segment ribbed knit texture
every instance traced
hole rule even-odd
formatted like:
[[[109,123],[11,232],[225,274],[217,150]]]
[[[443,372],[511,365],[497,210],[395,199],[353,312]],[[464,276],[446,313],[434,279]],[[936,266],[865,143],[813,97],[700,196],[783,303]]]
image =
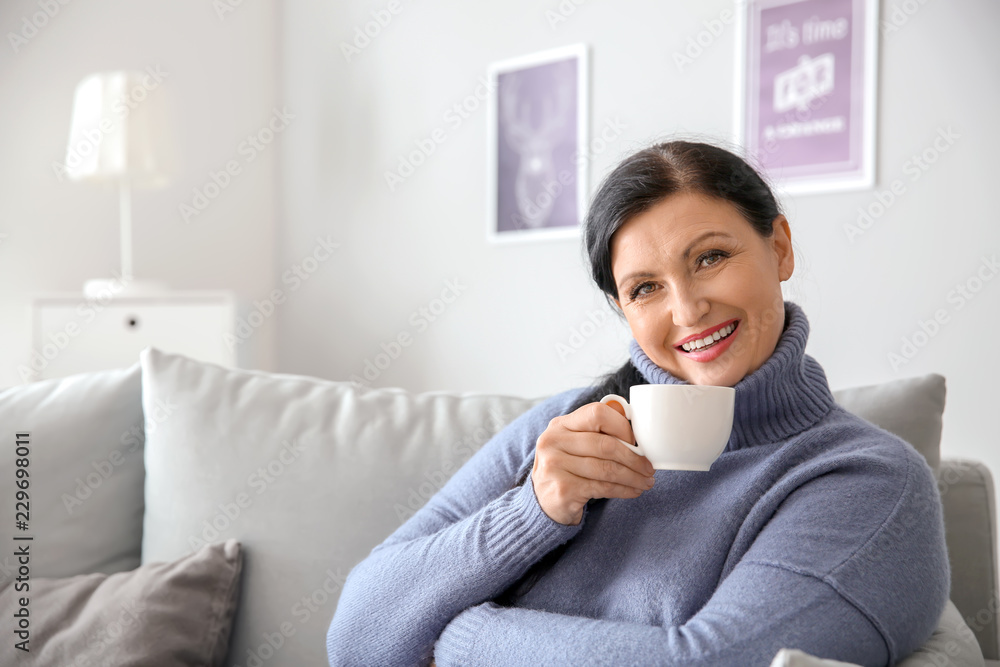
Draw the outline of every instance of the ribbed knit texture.
[[[812,357],[804,354],[809,332],[808,321],[800,307],[792,302],[785,302],[786,317],[783,333],[771,356],[757,371],[746,376],[735,385],[736,392],[733,430],[727,447],[729,451],[760,443],[773,443],[801,432],[814,424],[828,412],[834,403],[823,369]],[[650,384],[689,384],[653,363],[633,338],[629,347],[631,361]]]
[[[559,393],[521,415],[477,452],[426,505],[349,573],[326,642],[331,665],[440,665],[768,665],[780,647],[797,648],[822,657],[866,665],[892,664],[911,653],[931,635],[948,596],[950,578],[940,500],[932,471],[911,445],[836,406],[820,365],[804,352],[810,327],[802,309],[786,301],[786,326],[772,356],[758,369],[737,383],[733,433],[726,449],[708,471],[656,471],[656,485],[637,499],[608,499],[588,506],[579,525],[567,527],[548,518],[537,503],[530,474],[523,486],[513,488],[519,472],[530,465],[535,441],[553,417],[571,411],[589,386]],[[546,553],[569,540],[565,553],[511,608],[491,602]],[[650,361],[633,339],[629,348],[632,361],[649,383],[682,382]]]

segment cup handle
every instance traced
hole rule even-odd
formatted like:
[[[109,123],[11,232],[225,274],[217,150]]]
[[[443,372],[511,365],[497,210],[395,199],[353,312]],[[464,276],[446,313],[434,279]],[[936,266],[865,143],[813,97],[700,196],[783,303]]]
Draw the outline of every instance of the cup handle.
[[[604,404],[615,402],[619,403],[624,409],[626,418],[631,421],[633,415],[631,406],[625,399],[618,395],[614,394],[608,394],[599,401]],[[619,438],[612,436],[632,451],[642,456],[646,456],[639,443],[633,444],[629,443]]]

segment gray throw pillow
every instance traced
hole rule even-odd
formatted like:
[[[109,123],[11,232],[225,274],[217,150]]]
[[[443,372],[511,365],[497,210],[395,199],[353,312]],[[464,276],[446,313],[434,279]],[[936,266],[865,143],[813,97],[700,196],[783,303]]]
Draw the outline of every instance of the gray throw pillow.
[[[840,406],[870,422],[904,439],[923,455],[929,466],[936,471],[940,464],[940,444],[942,428],[942,417],[945,405],[946,392],[945,377],[934,373],[923,376],[901,379],[874,385],[842,389],[832,393]]]
[[[207,545],[190,555],[172,562],[149,563],[127,573],[81,575],[63,579],[31,578],[28,590],[18,591],[16,582],[9,582],[0,589],[0,615],[5,621],[5,638],[0,647],[0,665],[155,665],[159,667],[224,664],[233,621],[239,599],[242,552],[240,543],[232,539]]]
[[[64,577],[82,574],[128,571],[140,565],[144,477],[143,454],[145,436],[141,398],[141,369],[138,362],[127,368],[87,373],[0,389],[0,419],[5,440],[0,450],[0,496],[3,500],[0,521],[0,585],[10,581],[17,567],[10,546],[13,536],[33,535],[37,548],[31,559],[31,577]],[[14,499],[16,490],[26,490],[27,522],[24,530],[16,528]],[[27,459],[27,489],[15,489],[16,458]],[[26,457],[19,456],[14,445],[16,433],[28,432]],[[156,405],[146,428],[154,428],[164,417],[162,407]]]

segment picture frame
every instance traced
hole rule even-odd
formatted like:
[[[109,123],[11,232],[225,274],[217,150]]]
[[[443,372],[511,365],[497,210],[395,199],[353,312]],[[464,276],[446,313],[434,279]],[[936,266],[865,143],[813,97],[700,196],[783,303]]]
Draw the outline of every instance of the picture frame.
[[[585,212],[589,190],[586,149],[589,130],[589,62],[587,45],[580,43],[491,63],[488,68],[491,95],[488,107],[487,240],[494,243],[578,237]]]
[[[876,165],[876,121],[878,46],[878,0],[742,0],[736,14],[736,108],[734,134],[738,143],[784,194],[806,194],[874,188]]]

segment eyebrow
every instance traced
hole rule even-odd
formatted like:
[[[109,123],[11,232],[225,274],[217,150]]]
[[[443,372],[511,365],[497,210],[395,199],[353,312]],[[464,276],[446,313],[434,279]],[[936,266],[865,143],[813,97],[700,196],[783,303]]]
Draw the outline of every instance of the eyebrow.
[[[682,254],[682,259],[686,261],[694,247],[707,238],[715,237],[732,238],[728,233],[716,231],[709,231],[697,236]],[[620,284],[624,285],[637,278],[649,278],[654,277],[658,274],[648,271],[640,271],[629,274],[623,278]]]

